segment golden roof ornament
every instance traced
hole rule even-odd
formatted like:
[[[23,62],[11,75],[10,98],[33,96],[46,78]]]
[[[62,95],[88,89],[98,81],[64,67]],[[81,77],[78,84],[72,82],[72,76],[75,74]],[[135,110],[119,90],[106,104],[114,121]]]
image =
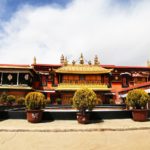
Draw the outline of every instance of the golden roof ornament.
[[[99,65],[100,63],[98,59],[98,56],[96,54],[94,60],[94,65]]]
[[[68,63],[67,56],[64,60],[64,65],[66,66]]]
[[[34,56],[33,60],[33,64],[36,64],[36,57]]]
[[[57,69],[55,69],[56,73],[67,74],[101,74],[112,73],[110,72],[114,69],[107,69],[100,66],[99,67],[99,63],[97,55],[96,56],[94,60],[94,64],[92,64],[90,60],[88,63],[89,64],[84,64],[84,59],[82,53],[79,59],[79,65],[78,63],[77,65],[75,60],[72,61],[72,64],[69,64],[66,56],[64,60],[64,65],[61,67]]]
[[[74,66],[76,62],[75,61],[74,59],[72,62],[72,63]]]
[[[88,64],[91,65],[92,65],[91,61],[88,61]]]
[[[60,63],[63,64],[64,64],[64,55],[62,54],[60,59]]]
[[[80,64],[84,64],[84,60],[83,55],[81,52],[80,60]]]

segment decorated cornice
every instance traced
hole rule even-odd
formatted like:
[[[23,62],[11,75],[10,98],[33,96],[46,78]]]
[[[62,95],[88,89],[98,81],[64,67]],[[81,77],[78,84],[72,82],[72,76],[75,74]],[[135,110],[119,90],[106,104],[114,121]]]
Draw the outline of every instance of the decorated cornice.
[[[66,90],[74,91],[81,88],[89,88],[95,91],[111,91],[111,88],[108,88],[108,86],[104,84],[73,84],[61,83],[58,85],[59,86],[55,88],[55,90],[60,91],[68,91]]]
[[[113,70],[111,69],[106,69],[96,65],[86,65],[82,64],[84,65],[80,64],[76,65],[68,64],[70,65],[63,66],[55,70],[57,74],[58,73],[63,73],[63,74],[65,73],[69,74],[67,73],[74,74],[102,74],[109,73]]]

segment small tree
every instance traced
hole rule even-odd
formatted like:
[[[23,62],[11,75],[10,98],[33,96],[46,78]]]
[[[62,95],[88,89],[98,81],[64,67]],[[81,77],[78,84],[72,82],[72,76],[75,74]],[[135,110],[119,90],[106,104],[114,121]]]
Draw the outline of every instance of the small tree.
[[[11,105],[14,103],[15,103],[16,99],[17,98],[13,95],[8,95],[7,98],[7,103]]]
[[[143,90],[141,89],[135,89],[129,92],[128,93],[126,100],[127,101],[125,101],[127,105],[132,107],[136,109],[141,109],[146,107],[146,105],[150,99],[149,95]]]
[[[0,102],[2,103],[6,103],[7,101],[7,94],[4,92],[3,92],[0,97]]]
[[[19,105],[24,105],[25,103],[25,97],[19,97],[17,98],[16,99],[16,103]]]
[[[27,94],[25,98],[25,104],[28,110],[38,110],[45,107],[46,103],[45,97],[44,94],[43,94],[39,92],[31,92]]]
[[[97,97],[94,91],[90,89],[86,88],[82,88],[84,89],[80,89],[76,91],[73,97],[73,107],[77,108],[82,114],[85,114],[85,112],[88,108],[88,110],[92,110],[95,106],[97,101]]]

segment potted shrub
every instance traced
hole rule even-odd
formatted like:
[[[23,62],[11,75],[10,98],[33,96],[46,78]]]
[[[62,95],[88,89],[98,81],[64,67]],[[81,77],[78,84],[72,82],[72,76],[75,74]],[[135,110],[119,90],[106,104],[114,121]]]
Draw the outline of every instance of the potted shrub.
[[[138,121],[146,121],[148,118],[148,111],[146,107],[148,102],[150,99],[149,95],[143,90],[141,89],[135,89],[129,92],[128,93],[127,97],[125,103],[126,101],[126,104],[130,107],[132,107],[132,114],[133,120]]]
[[[43,112],[42,108],[44,108],[46,104],[46,102],[44,94],[43,94],[39,92],[31,92],[27,94],[25,98],[25,103],[27,110],[27,120],[32,123],[36,123],[41,121],[42,119]]]
[[[72,101],[73,105],[72,103],[73,107],[74,107],[79,110],[79,113],[77,113],[77,118],[78,122],[84,124],[89,123],[89,114],[85,111],[87,110],[91,111],[95,106],[96,105],[97,97],[94,91],[90,89],[86,88],[82,88],[84,89],[80,89],[76,91],[73,97]]]
[[[15,102],[16,101],[16,97],[13,95],[8,95],[7,98],[7,104],[8,106],[12,106]]]
[[[24,106],[25,104],[25,97],[19,97],[17,98],[16,99],[16,104],[20,106]]]
[[[5,105],[7,101],[7,94],[4,92],[3,92],[0,97],[0,103],[1,105]]]

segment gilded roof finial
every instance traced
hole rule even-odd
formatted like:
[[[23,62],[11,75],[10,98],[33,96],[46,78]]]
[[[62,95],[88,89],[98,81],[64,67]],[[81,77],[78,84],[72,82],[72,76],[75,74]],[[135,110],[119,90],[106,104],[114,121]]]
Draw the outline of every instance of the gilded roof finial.
[[[64,62],[65,67],[68,63],[67,57],[65,57]]]
[[[147,66],[150,67],[150,60],[147,61]]]
[[[92,65],[91,61],[89,59],[88,64],[91,65]]]
[[[99,56],[95,55],[94,62],[95,65],[99,65],[98,57]]]
[[[81,52],[80,60],[80,64],[84,64],[84,60],[83,55]]]
[[[63,64],[64,64],[64,55],[62,54],[60,59],[60,63]]]
[[[75,61],[74,59],[72,62],[72,63],[74,66],[76,62]]]
[[[34,56],[33,60],[33,64],[36,64],[36,57]]]

